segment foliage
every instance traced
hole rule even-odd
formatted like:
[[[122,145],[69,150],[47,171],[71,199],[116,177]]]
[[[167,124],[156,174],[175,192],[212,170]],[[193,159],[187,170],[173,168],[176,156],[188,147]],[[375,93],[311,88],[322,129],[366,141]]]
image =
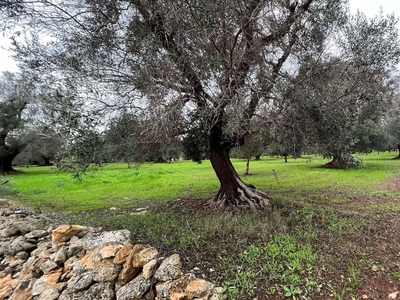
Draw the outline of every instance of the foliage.
[[[209,153],[208,136],[200,129],[193,128],[189,129],[182,142],[183,150],[186,159],[190,159],[194,162],[200,163],[205,159],[209,158]]]
[[[73,142],[66,146],[57,158],[57,163],[56,165],[58,169],[71,173],[74,179],[82,180],[82,176],[89,170],[90,166],[97,167],[102,166],[104,162],[104,153],[103,149],[104,141],[103,137],[95,131],[88,129],[82,131],[78,131]]]
[[[4,72],[0,78],[0,174],[12,171],[11,165],[14,158],[25,148],[29,141],[24,133],[27,117],[25,114],[26,109],[29,103],[33,102],[33,86],[24,78],[12,73]]]
[[[233,180],[222,180],[223,191],[235,190],[240,184],[240,178],[229,162],[228,152],[235,147],[243,145],[246,136],[253,134],[269,122],[265,114],[270,110],[271,97],[277,88],[280,78],[285,78],[285,66],[290,60],[297,61],[318,53],[330,31],[340,25],[346,18],[344,1],[329,0],[277,1],[204,1],[200,4],[197,0],[181,1],[126,1],[122,0],[100,3],[95,0],[63,2],[62,9],[57,1],[50,1],[36,5],[22,1],[23,8],[31,13],[24,15],[23,10],[17,18],[8,18],[10,26],[26,26],[31,34],[24,42],[14,41],[16,56],[24,70],[38,74],[50,74],[61,79],[68,78],[76,87],[78,96],[97,100],[98,105],[90,106],[88,112],[104,109],[108,115],[106,119],[119,115],[114,112],[128,107],[144,111],[147,118],[153,120],[149,127],[163,141],[180,134],[186,134],[188,139],[186,155],[197,161],[204,159],[203,137],[194,135],[209,134],[210,159],[219,179],[229,176]],[[241,193],[224,191],[220,198],[224,202],[239,203],[231,198]],[[235,199],[245,203],[265,203],[267,198],[259,192],[257,196],[265,199]],[[33,28],[33,23],[37,29],[48,33],[50,42],[43,41]],[[190,115],[194,110],[198,114],[195,125],[202,131],[192,128]],[[226,155],[217,155],[217,147],[224,151]],[[192,146],[201,144],[199,150]]]

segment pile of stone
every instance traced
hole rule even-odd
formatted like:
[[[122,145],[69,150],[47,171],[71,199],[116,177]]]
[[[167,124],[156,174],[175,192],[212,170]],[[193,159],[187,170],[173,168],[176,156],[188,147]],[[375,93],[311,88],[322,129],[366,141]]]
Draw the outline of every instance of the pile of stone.
[[[54,229],[51,225],[51,221],[42,215],[35,214],[28,210],[3,207],[0,211],[0,300],[56,300],[103,300],[109,299],[126,300],[170,300],[198,299],[207,300],[221,300],[220,290],[207,281],[195,278],[194,274],[182,274],[180,257],[176,254],[165,258],[160,257],[158,250],[148,245],[131,243],[129,230],[107,231],[75,225],[64,225]]]

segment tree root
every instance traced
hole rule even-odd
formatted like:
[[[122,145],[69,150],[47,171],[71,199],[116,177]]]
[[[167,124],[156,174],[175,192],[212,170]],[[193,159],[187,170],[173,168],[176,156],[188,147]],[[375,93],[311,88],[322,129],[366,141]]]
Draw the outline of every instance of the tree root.
[[[266,194],[260,191],[256,190],[254,186],[251,186],[239,181],[237,186],[229,189],[221,189],[214,198],[210,199],[206,204],[206,208],[216,209],[235,208],[240,208],[256,210],[263,209],[269,206],[270,199]]]

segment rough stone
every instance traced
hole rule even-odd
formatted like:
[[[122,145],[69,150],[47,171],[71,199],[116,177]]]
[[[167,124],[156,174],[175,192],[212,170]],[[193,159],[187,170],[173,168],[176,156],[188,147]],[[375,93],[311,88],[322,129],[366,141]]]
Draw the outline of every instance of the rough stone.
[[[33,249],[36,248],[36,244],[35,244],[28,242],[26,238],[22,236],[20,236],[18,237],[12,241],[8,248],[7,253],[10,255],[14,255],[19,252],[24,251],[28,251]]]
[[[14,291],[9,300],[29,300],[33,298],[32,291],[32,287],[36,280],[37,279],[33,279],[25,281],[20,282],[20,283]]]
[[[102,245],[106,243],[114,243],[125,244],[131,242],[131,234],[129,230],[116,230],[118,231],[99,232],[89,233],[80,240],[79,242],[84,249],[93,249]]]
[[[16,253],[15,257],[18,259],[25,261],[29,258],[29,253],[25,251],[21,251],[21,252]]]
[[[83,291],[74,293],[70,293],[71,291],[67,289],[63,291],[58,299],[61,300],[106,300],[115,299],[115,294],[112,283],[97,283],[90,286],[88,290]]]
[[[87,289],[93,282],[93,275],[91,271],[90,271],[82,273],[76,276],[71,277],[71,278],[68,282],[67,287],[71,292],[82,291]]]
[[[58,265],[64,264],[67,259],[67,248],[64,246],[62,246],[55,254],[54,258],[54,262]]]
[[[19,281],[15,279],[12,279],[11,274],[10,274],[3,278],[0,278],[0,298],[1,300],[5,299],[11,295],[13,291],[16,287],[18,285]]]
[[[141,270],[141,268],[134,268],[133,265],[133,260],[135,255],[144,249],[144,245],[138,244],[132,248],[132,249],[127,257],[122,269],[122,270],[119,275],[118,280],[121,284],[124,284],[128,282],[134,278]]]
[[[130,232],[126,230],[103,232],[99,229],[73,225],[65,225],[52,230],[47,219],[24,209],[17,211],[10,208],[7,212],[0,206],[0,234],[10,236],[0,238],[0,300],[110,300],[114,299],[123,300],[187,300],[187,286],[195,279],[193,274],[181,276],[181,263],[178,255],[174,255],[162,261],[158,270],[158,250],[148,245],[139,245],[132,246],[130,239]],[[210,297],[214,300],[222,300],[217,294],[211,294],[211,284],[209,290],[204,291],[200,288],[193,292],[194,299],[205,300]],[[77,234],[73,229],[84,229]],[[152,284],[156,284],[155,288],[151,289]]]
[[[118,252],[123,246],[123,245],[116,243],[106,243],[108,244],[104,244],[99,251],[100,256],[104,259],[110,258],[114,258]]]
[[[99,282],[111,282],[115,280],[118,276],[123,266],[114,264],[109,260],[103,260],[100,264],[99,263],[93,271],[93,277],[94,281]]]
[[[187,299],[191,300],[195,297],[197,298],[208,297],[211,293],[212,288],[213,288],[212,284],[202,279],[196,279],[192,281],[187,285],[185,292],[187,296]]]
[[[149,289],[151,285],[151,281],[152,280],[144,278],[141,274],[139,276],[120,288],[117,292],[117,300],[125,300],[140,299]]]
[[[34,296],[42,294],[45,290],[46,290],[54,288],[60,279],[62,271],[62,269],[60,268],[48,274],[44,275],[37,280],[33,285],[32,290],[32,295]]]
[[[57,245],[64,242],[68,241],[73,236],[79,233],[85,229],[85,227],[77,225],[63,225],[53,230],[52,235],[52,240],[53,244]]]
[[[56,300],[60,296],[60,292],[57,289],[53,288],[52,288],[44,290],[41,294],[39,298],[39,300]]]
[[[150,261],[154,259],[158,256],[158,251],[156,248],[152,247],[148,248],[146,248],[134,255],[132,263],[133,267],[137,268],[142,267]]]
[[[175,254],[163,260],[159,268],[155,271],[154,278],[159,281],[167,281],[176,279],[182,274],[181,267],[181,263],[180,258],[178,254]]]
[[[143,266],[143,275],[145,278],[149,278],[153,276],[155,268],[157,264],[157,259],[154,259],[150,261]]]
[[[46,274],[55,269],[58,267],[57,263],[51,260],[47,260],[40,265],[39,269],[45,274]]]
[[[5,228],[0,231],[0,237],[10,237],[15,236],[21,233],[21,232],[18,226],[16,225],[11,225]]]
[[[37,229],[32,231],[31,231],[24,235],[25,238],[30,239],[38,239],[40,238],[48,235],[48,232],[45,230],[41,229]]]
[[[173,293],[172,295],[171,293],[170,300],[184,300],[186,298],[186,294],[184,293]]]
[[[133,247],[131,244],[125,244],[127,245],[123,245],[121,249],[120,248],[116,255],[113,262],[116,264],[121,264],[125,263],[126,259]]]

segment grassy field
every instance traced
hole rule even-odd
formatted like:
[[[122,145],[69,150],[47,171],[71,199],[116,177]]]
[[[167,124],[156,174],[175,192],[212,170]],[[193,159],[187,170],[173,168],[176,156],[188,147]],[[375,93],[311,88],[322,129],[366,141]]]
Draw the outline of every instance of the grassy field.
[[[133,242],[150,243],[166,253],[179,252],[186,271],[193,270],[199,277],[204,276],[224,288],[225,299],[353,299],[363,299],[386,299],[389,294],[400,290],[400,161],[391,159],[397,154],[382,153],[362,156],[368,167],[360,170],[346,171],[319,168],[327,161],[315,156],[304,157],[284,163],[282,158],[264,158],[259,161],[250,161],[250,175],[241,178],[268,193],[273,200],[270,208],[259,212],[235,211],[204,211],[200,205],[218,190],[218,182],[208,161],[200,165],[185,161],[162,164],[143,164],[139,170],[129,169],[123,164],[110,164],[95,172],[88,172],[81,182],[48,167],[21,168],[18,174],[0,178],[0,190],[0,198],[10,199],[22,205],[38,209],[62,221],[112,229],[128,228],[133,232]],[[244,174],[245,160],[232,160],[239,174]]]

